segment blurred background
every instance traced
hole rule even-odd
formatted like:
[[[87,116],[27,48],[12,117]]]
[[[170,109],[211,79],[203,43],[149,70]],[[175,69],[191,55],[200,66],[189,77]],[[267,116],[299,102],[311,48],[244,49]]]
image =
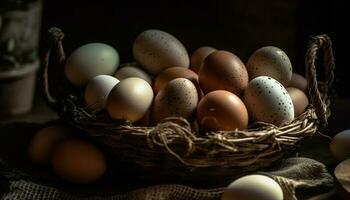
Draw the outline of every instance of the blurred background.
[[[124,1],[108,1],[104,0],[90,1],[75,0],[75,1],[64,0],[56,1],[43,1],[42,32],[42,40],[50,26],[56,26],[62,29],[66,34],[64,45],[68,52],[81,45],[90,42],[104,42],[116,47],[120,54],[122,62],[132,61],[132,44],[137,34],[146,29],[154,28],[166,31],[177,37],[185,46],[190,54],[197,48],[204,45],[209,45],[219,49],[229,50],[237,55],[245,62],[253,51],[263,46],[270,45],[276,46],[284,50],[289,56],[293,64],[294,71],[304,74],[304,59],[308,41],[310,37],[323,33],[329,34],[333,42],[336,61],[336,78],[335,87],[339,96],[350,97],[350,91],[347,86],[350,82],[347,76],[348,71],[345,52],[347,52],[345,48],[349,43],[348,32],[343,20],[350,18],[344,2],[340,1],[323,0],[319,1],[285,0],[267,0],[263,1],[255,0],[246,1],[242,0],[161,1],[163,0],[143,1],[128,0]]]
[[[146,1],[124,0],[100,0],[96,1],[70,0],[0,0],[0,32],[5,23],[23,27],[33,27],[34,31],[39,25],[39,45],[37,50],[36,39],[28,33],[26,28],[17,38],[26,40],[30,45],[30,51],[24,51],[30,58],[41,59],[44,53],[46,34],[49,27],[56,26],[65,32],[64,47],[68,54],[81,45],[92,42],[101,42],[106,43],[116,48],[120,55],[122,63],[133,61],[132,54],[132,44],[137,35],[145,29],[160,29],[172,34],[182,42],[191,55],[196,48],[206,45],[233,52],[245,63],[251,54],[260,47],[270,45],[279,47],[287,53],[292,63],[295,72],[305,75],[305,55],[309,38],[324,33],[329,35],[333,42],[334,55],[336,59],[335,84],[336,98],[332,99],[332,113],[328,127],[323,133],[332,136],[342,130],[349,128],[350,96],[350,79],[348,75],[350,71],[347,60],[347,56],[350,32],[347,26],[350,15],[347,7],[343,1],[331,0],[308,1],[296,0],[196,0],[179,1],[170,0],[150,0]],[[46,123],[59,117],[45,105],[38,81],[37,83],[34,105],[31,112],[12,118],[0,118],[0,157],[11,157],[15,166],[20,166],[29,170],[33,169],[23,158],[26,152],[29,139],[38,128],[40,123]],[[335,165],[328,151],[329,140],[319,137],[305,145],[300,145],[298,152],[303,152],[297,155],[318,159],[330,166]],[[33,20],[23,20],[27,18],[21,11],[19,15],[9,15],[15,23],[8,23],[1,14],[9,8],[3,8],[8,4],[17,5],[23,3],[33,2],[39,4],[29,16],[33,16]],[[12,42],[6,39],[5,45],[1,45],[0,36],[0,55],[14,48]],[[8,87],[4,86],[4,93],[0,93],[0,103],[9,97]],[[36,123],[23,126],[13,123],[18,121],[22,122]],[[323,73],[321,64],[317,63],[319,75]],[[13,90],[13,96],[20,96],[18,90]],[[42,5],[40,20],[36,16]],[[19,97],[19,102],[24,102],[23,98]],[[6,34],[9,38],[13,34]],[[77,190],[76,186],[70,190]],[[16,42],[21,45],[25,42]]]

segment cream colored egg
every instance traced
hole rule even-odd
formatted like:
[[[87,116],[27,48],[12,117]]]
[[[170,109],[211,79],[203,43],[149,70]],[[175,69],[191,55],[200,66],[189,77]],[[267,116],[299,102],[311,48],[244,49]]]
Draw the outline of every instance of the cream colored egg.
[[[197,90],[194,84],[190,80],[183,78],[177,78],[168,82],[158,93],[155,98],[151,114],[151,118],[153,125],[168,117],[182,117],[190,121],[193,116],[195,110],[198,102],[198,95]]]
[[[108,95],[114,86],[119,83],[119,80],[111,76],[107,75],[98,75],[90,80],[85,90],[85,94],[84,95],[86,104],[88,108],[94,111],[98,111],[105,108],[107,100]]]
[[[172,35],[166,32],[159,30],[151,29],[143,32],[138,35],[134,42],[133,47],[133,53],[135,60],[139,62],[148,72],[154,75],[157,75],[167,68],[175,66],[180,66],[188,68],[190,62],[188,53],[183,44],[176,38]]]
[[[332,154],[337,160],[342,161],[348,159],[350,159],[350,129],[346,130],[345,130],[335,135],[331,141],[330,146],[330,150]]]
[[[152,85],[152,77],[143,70],[137,67],[133,66],[124,66],[118,70],[114,76],[118,79],[121,80],[132,77],[137,77],[142,79],[146,81],[151,85]]]
[[[100,43],[89,43],[78,48],[69,56],[65,65],[65,74],[69,81],[73,84],[77,86],[82,86],[86,84],[90,79],[98,75],[113,75],[117,69],[119,65],[119,55],[117,51],[112,47],[106,44]]]
[[[276,181],[269,177],[262,175],[247,175],[236,180],[229,185],[224,192],[221,199],[224,200],[283,200],[283,192],[280,186]]]
[[[108,97],[107,102],[107,110],[111,118],[118,120],[129,120],[133,122],[140,120],[148,111],[152,103],[154,94],[151,86],[144,80],[140,78],[132,77],[133,78],[128,78],[120,81],[111,91]]]
[[[276,47],[272,46],[267,46],[259,49],[254,52],[250,57],[246,65],[250,80],[251,80],[259,76],[269,76],[275,79],[285,86],[288,86],[290,80],[292,76],[292,66],[290,61],[286,53],[282,50]]]
[[[244,102],[246,106],[249,113],[250,118],[254,121],[260,121],[270,123],[279,126],[283,124],[290,123],[294,118],[294,109],[292,100],[290,96],[284,86],[274,79],[270,77],[266,76],[260,76],[250,81],[245,91],[244,98]]]
[[[56,146],[53,152],[52,157],[51,163],[54,170],[60,177],[64,179],[74,183],[85,184],[93,182],[102,177],[106,170],[106,160],[103,152],[94,145],[86,141],[78,139],[67,139]]]
[[[28,151],[29,154],[29,158],[34,162],[38,164],[48,164],[50,161],[51,155],[53,150],[55,146],[65,139],[70,131],[70,130],[67,126],[61,125],[53,125],[44,128],[39,131],[32,137],[30,142]]]

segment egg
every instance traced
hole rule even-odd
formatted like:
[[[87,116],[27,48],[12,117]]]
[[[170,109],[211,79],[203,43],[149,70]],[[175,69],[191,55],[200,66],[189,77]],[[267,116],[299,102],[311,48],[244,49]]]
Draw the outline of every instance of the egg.
[[[287,87],[292,76],[292,66],[290,61],[286,53],[282,50],[276,47],[272,46],[267,46],[261,48],[257,50],[252,54],[248,60],[246,65],[250,79],[253,79],[259,76],[269,76],[275,79],[283,85]]]
[[[203,46],[195,50],[190,59],[190,69],[196,73],[198,73],[202,63],[207,56],[211,53],[217,50],[217,49],[214,48],[209,46]]]
[[[247,128],[248,124],[248,113],[246,108],[244,104],[240,98],[234,94],[230,92],[222,90],[216,90],[205,95],[200,101],[197,107],[197,119],[200,127],[206,130],[211,130],[215,131],[220,130],[230,130],[243,129]]]
[[[208,93],[215,90],[226,90],[238,95],[241,95],[248,83],[248,75],[245,67],[241,60],[235,55],[230,52],[220,50],[212,53],[206,57],[200,69],[199,74],[199,84],[204,93]]]
[[[107,100],[107,98],[110,92],[115,85],[119,83],[119,80],[111,76],[107,75],[98,75],[90,80],[88,83],[84,93],[85,102],[89,109],[93,110],[94,111],[98,111],[105,108]]]
[[[30,159],[37,164],[49,164],[50,162],[51,155],[54,148],[57,144],[67,137],[68,133],[70,130],[69,128],[63,125],[51,125],[40,130],[32,137],[30,142],[28,151]]]
[[[82,46],[73,51],[66,61],[64,71],[67,78],[71,83],[77,86],[83,86],[92,78],[98,75],[113,75],[117,69],[119,65],[119,55],[117,51],[112,47],[106,44],[100,43],[90,43]]]
[[[153,85],[152,77],[143,70],[137,67],[133,66],[125,66],[123,67],[117,71],[115,75],[114,75],[117,79],[122,80],[127,78],[134,77],[140,78],[146,81],[151,85]]]
[[[350,198],[350,178],[349,174],[350,168],[350,159],[348,159],[341,162],[336,166],[334,170],[334,174],[335,180],[333,186],[336,195],[333,197],[338,197],[338,199],[347,200],[349,200]]]
[[[337,160],[342,161],[348,159],[350,159],[350,147],[349,149],[350,143],[350,129],[348,129],[343,131],[342,131],[334,136],[331,141],[330,146],[330,150],[332,154]]]
[[[177,78],[168,82],[159,92],[156,96],[154,102],[151,114],[151,120],[153,125],[168,117],[182,117],[190,121],[194,114],[198,101],[198,94],[195,86],[190,80],[183,78]]]
[[[62,178],[69,181],[74,183],[85,184],[93,182],[102,177],[106,170],[106,160],[104,155],[102,151],[92,144],[80,139],[69,139],[60,143],[54,150],[52,157],[51,163],[54,171]]]
[[[308,91],[308,84],[306,78],[299,74],[295,73],[293,73],[290,81],[288,85],[288,87],[292,87],[297,88],[301,90],[305,93],[309,92]]]
[[[303,91],[297,88],[289,87],[287,88],[286,88],[292,100],[294,108],[294,116],[296,117],[303,113],[305,111],[309,104],[308,98],[307,97]]]
[[[152,103],[154,95],[152,87],[144,80],[140,78],[133,77],[131,78],[127,78],[119,82],[111,91],[109,95],[107,100],[107,104],[106,108],[111,118],[118,120],[128,120],[134,122],[140,120],[146,113],[149,109]]]
[[[185,78],[191,81],[196,86],[198,90],[200,90],[199,88],[198,79],[198,75],[189,69],[188,68],[180,67],[172,67],[165,70],[160,74],[156,77],[154,84],[154,90],[156,94],[170,81],[176,78]]]
[[[256,200],[283,200],[283,192],[280,186],[276,181],[271,178],[267,176],[261,175],[255,174],[257,175],[250,175],[244,176],[236,180],[229,185],[225,190],[222,196],[221,200]]]
[[[148,72],[154,75],[157,75],[167,68],[175,66],[180,66],[188,68],[190,63],[189,58],[187,51],[182,43],[172,35],[166,32],[159,30],[154,29],[150,29],[142,32],[138,35],[133,44],[133,53],[135,60],[139,62]]]
[[[260,76],[250,81],[245,91],[244,98],[244,102],[246,106],[249,113],[250,118],[254,121],[260,121],[273,124],[277,126],[284,124],[290,123],[294,118],[294,109],[291,97],[290,96],[284,86],[276,80],[270,77],[266,76]]]

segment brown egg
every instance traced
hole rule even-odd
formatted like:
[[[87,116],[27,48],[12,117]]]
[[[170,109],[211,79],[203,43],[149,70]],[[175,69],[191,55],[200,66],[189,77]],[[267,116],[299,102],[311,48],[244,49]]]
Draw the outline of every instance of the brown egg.
[[[308,98],[307,97],[303,91],[297,88],[289,87],[287,88],[286,88],[292,100],[294,108],[294,116],[296,117],[303,113],[305,111],[309,104]]]
[[[208,55],[217,50],[217,49],[214,48],[209,46],[203,46],[195,50],[190,59],[190,69],[196,73],[198,73],[201,65],[204,60]]]
[[[273,46],[265,46],[256,50],[249,58],[246,64],[246,66],[249,76],[250,80],[260,76],[268,76],[276,80],[280,83],[285,87],[286,87],[291,79],[293,68],[292,70],[292,65],[288,56],[283,50],[277,47]]]
[[[54,147],[66,137],[68,132],[69,132],[69,128],[65,126],[61,125],[51,125],[53,126],[49,126],[42,129],[33,136],[29,145],[29,158],[34,162],[38,164],[49,164],[51,155]]]
[[[172,67],[170,68],[165,70],[160,74],[159,74],[155,80],[154,87],[153,85],[154,89],[155,94],[156,94],[170,81],[176,78],[185,78],[189,80],[196,86],[198,93],[199,97],[203,96],[202,95],[202,92],[200,88],[199,87],[198,79],[198,75],[192,71],[186,68],[182,67]]]
[[[208,93],[215,90],[226,90],[231,92],[237,95],[241,95],[244,90],[247,86],[248,82],[248,74],[244,64],[238,57],[231,53],[227,51],[216,51],[207,56],[202,65],[199,72],[199,82],[200,86],[204,93]]]
[[[175,66],[189,67],[190,61],[187,51],[183,44],[176,38],[172,35],[166,32],[160,30],[150,29],[144,31],[138,35],[134,42],[133,47],[133,55],[136,61],[141,64],[144,69],[153,75],[157,75],[167,68]]]
[[[197,107],[197,120],[201,128],[208,130],[228,130],[243,129],[247,128],[248,124],[248,113],[246,108],[244,104],[239,97],[232,93],[227,91],[222,90],[218,90],[209,93],[202,98]]]
[[[196,88],[193,83],[189,80],[184,78],[177,78],[168,82],[159,92],[156,96],[153,105],[151,115],[151,120],[153,125],[168,117],[182,117],[190,121],[191,121],[197,105],[198,103],[198,94]]]
[[[330,152],[332,153],[333,157],[337,159],[338,161],[342,161],[348,159],[350,159],[350,147],[349,149],[350,143],[350,130],[348,129],[346,130],[344,130],[339,133],[336,134],[332,139],[330,145]]]
[[[293,72],[292,77],[288,85],[288,87],[292,87],[297,88],[301,90],[305,93],[309,92],[308,91],[308,86],[306,78],[299,74],[295,73],[294,74]]]
[[[55,148],[52,157],[52,165],[54,170],[58,175],[64,179],[74,183],[86,184],[94,181],[101,177],[105,173],[106,167],[106,162],[104,154],[95,146],[83,140],[77,139],[70,139],[62,142]]]

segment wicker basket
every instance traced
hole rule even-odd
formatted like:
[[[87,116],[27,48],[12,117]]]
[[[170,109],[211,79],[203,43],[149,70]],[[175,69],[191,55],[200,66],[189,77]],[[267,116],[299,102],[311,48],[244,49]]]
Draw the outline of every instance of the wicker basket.
[[[246,130],[210,132],[204,135],[197,135],[186,120],[181,118],[169,118],[153,127],[142,127],[136,126],[126,121],[114,121],[110,119],[105,111],[94,113],[89,112],[84,105],[82,92],[70,85],[64,77],[63,70],[65,55],[62,45],[64,34],[57,28],[51,28],[48,32],[48,50],[44,57],[43,80],[44,93],[49,104],[55,109],[62,119],[85,132],[96,141],[102,143],[104,148],[117,159],[127,161],[141,171],[165,177],[181,177],[186,179],[199,180],[203,177],[207,180],[211,178],[219,179],[223,177],[236,177],[269,166],[282,157],[286,151],[294,147],[296,143],[307,137],[312,136],[320,128],[324,127],[330,114],[328,93],[333,81],[334,62],[330,37],[323,35],[311,38],[306,56],[306,74],[308,85],[310,104],[306,111],[292,122],[280,127],[265,123],[254,123]],[[317,51],[323,49],[325,73],[324,82],[317,82],[315,62]],[[56,72],[57,79],[53,80],[49,79],[49,75]]]

